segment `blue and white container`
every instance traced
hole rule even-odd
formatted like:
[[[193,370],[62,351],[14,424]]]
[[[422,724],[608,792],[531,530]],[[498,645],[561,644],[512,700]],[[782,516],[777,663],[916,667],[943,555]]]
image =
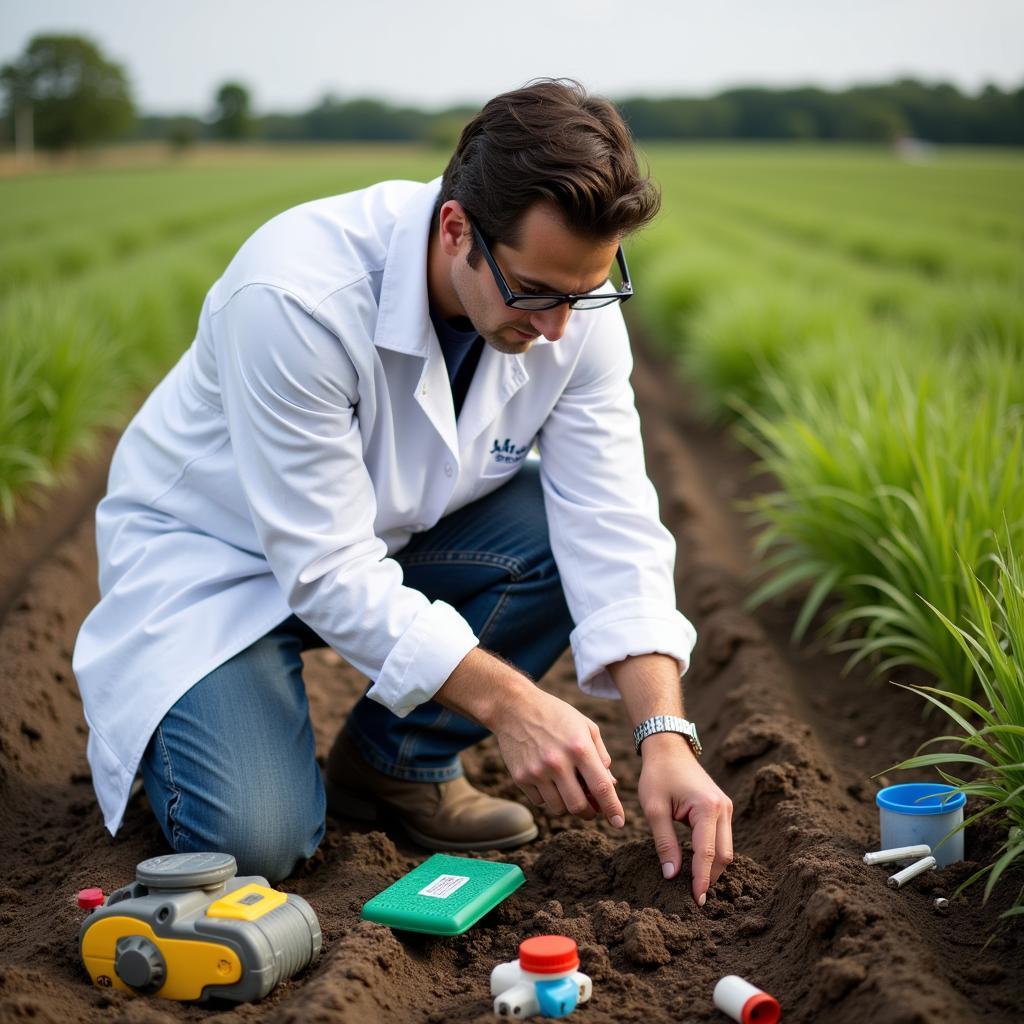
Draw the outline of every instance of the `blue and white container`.
[[[881,848],[885,849],[924,844],[930,847],[938,867],[942,868],[963,859],[964,851],[963,831],[958,831],[946,839],[947,834],[963,822],[963,810],[967,797],[947,785],[938,783],[909,783],[885,787],[876,794],[876,802],[880,810]]]

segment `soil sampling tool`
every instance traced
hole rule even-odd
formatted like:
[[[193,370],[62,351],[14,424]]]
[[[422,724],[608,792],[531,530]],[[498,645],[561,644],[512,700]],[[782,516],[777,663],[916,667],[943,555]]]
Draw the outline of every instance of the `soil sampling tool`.
[[[519,944],[519,957],[515,960],[499,964],[492,970],[490,981],[491,994],[495,996],[494,1011],[496,1015],[522,1019],[537,1015],[552,1018],[567,1017],[580,1004],[589,1000],[592,993],[592,980],[578,970],[580,961],[576,941],[556,934],[530,937]]]
[[[883,849],[920,845],[927,845],[940,868],[962,860],[964,855],[964,838],[962,829],[946,838],[948,833],[963,822],[963,809],[966,802],[966,794],[955,792],[953,787],[938,783],[908,783],[885,787],[876,794],[876,802],[880,810],[881,845]]]
[[[517,865],[492,862],[468,857],[435,854],[367,902],[362,909],[362,918],[402,930],[449,936],[461,934],[525,882],[525,876]]]
[[[104,901],[101,889],[86,889],[79,892],[79,906],[90,911],[80,930],[79,945],[83,961],[95,985],[176,1000],[201,1001],[214,997],[240,1002],[259,1000],[279,983],[306,967],[320,953],[322,938],[318,919],[305,899],[270,888],[265,877],[237,877],[235,858],[225,853],[194,853],[162,856],[143,861],[136,868],[136,882],[115,891]]]

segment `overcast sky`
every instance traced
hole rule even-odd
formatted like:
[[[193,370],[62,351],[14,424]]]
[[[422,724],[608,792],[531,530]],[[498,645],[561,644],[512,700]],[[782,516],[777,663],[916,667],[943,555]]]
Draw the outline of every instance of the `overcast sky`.
[[[16,57],[36,33],[70,32],[90,35],[107,55],[127,67],[139,108],[152,113],[207,112],[217,85],[230,78],[249,86],[257,111],[306,109],[329,91],[341,97],[372,95],[427,107],[479,101],[540,75],[578,77],[590,90],[621,98],[630,95],[707,94],[735,84],[843,86],[910,75],[930,81],[945,80],[973,92],[988,82],[1011,88],[1024,83],[1024,0],[519,0],[508,4],[477,0],[75,0],[0,0],[0,65]]]

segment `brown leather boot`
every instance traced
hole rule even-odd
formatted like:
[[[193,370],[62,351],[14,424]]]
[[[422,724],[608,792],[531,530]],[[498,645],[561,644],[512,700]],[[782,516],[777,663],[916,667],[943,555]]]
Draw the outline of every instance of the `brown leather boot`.
[[[441,783],[402,780],[377,771],[367,763],[343,729],[334,742],[325,770],[325,786],[328,809],[332,814],[364,821],[377,821],[384,814],[396,820],[417,844],[431,850],[505,849],[519,846],[535,838],[539,832],[527,807],[513,801],[490,797],[474,789],[464,777]]]

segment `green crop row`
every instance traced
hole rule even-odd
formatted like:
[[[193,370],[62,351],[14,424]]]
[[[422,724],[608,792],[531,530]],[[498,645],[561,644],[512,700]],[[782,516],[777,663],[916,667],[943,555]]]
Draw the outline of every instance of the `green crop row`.
[[[897,226],[926,227],[938,226],[983,236],[1021,238],[1024,230],[1024,197],[1019,196],[1019,157],[1011,152],[943,151],[940,158],[925,164],[903,163],[877,151],[844,147],[780,148],[755,146],[712,149],[654,148],[648,153],[660,178],[671,183],[671,196],[702,190],[725,192],[769,208],[774,201],[816,212],[825,220],[837,212],[846,216],[872,217]]]
[[[229,222],[246,222],[248,232],[279,211],[307,200],[356,188],[374,179],[364,154],[354,153],[350,160],[316,161],[295,166],[225,167],[217,173],[209,168],[152,171],[147,174],[94,176],[62,192],[40,212],[46,196],[63,180],[19,179],[8,199],[15,212],[0,231],[0,293],[29,284],[68,279],[92,269],[136,258],[137,254],[183,236],[199,234]],[[394,172],[429,177],[439,170],[434,159],[409,155],[396,162]],[[381,170],[379,155],[374,166]]]
[[[910,664],[925,669],[952,692],[970,695],[976,686],[970,662],[923,602],[928,602],[957,623],[965,621],[967,597],[957,566],[960,557],[990,585],[996,532],[1006,522],[1013,546],[1024,551],[1024,393],[1019,377],[1020,358],[996,349],[930,356],[922,350],[892,355],[883,363],[866,361],[857,341],[845,341],[846,356],[839,367],[822,357],[788,361],[768,379],[775,406],[769,413],[746,409],[747,438],[780,484],[780,490],[755,502],[764,530],[759,540],[771,578],[752,598],[756,603],[799,582],[812,584],[797,623],[799,637],[829,593],[844,600],[825,628],[834,638],[857,632],[836,647],[852,651],[850,665],[880,654],[875,670],[880,675]]]
[[[192,337],[203,296],[218,268],[208,246],[187,245],[154,259],[143,259],[129,269],[111,268],[98,271],[75,285],[29,287],[16,292],[0,304],[0,341],[5,353],[0,375],[0,511],[10,521],[16,496],[33,484],[51,484],[72,454],[89,450],[101,428],[123,422],[144,389],[163,372]]]
[[[1024,255],[1017,240],[1001,241],[977,236],[966,241],[940,226],[909,225],[901,220],[892,221],[851,214],[840,209],[818,210],[796,201],[763,203],[744,195],[731,195],[723,189],[703,191],[703,201],[716,203],[775,233],[792,238],[805,245],[840,251],[865,264],[909,269],[927,277],[971,276],[990,280],[1019,281],[1024,275]]]
[[[969,600],[969,617],[963,626],[932,609],[969,660],[979,685],[981,702],[928,687],[910,687],[941,710],[959,731],[956,735],[942,735],[923,745],[917,754],[894,768],[909,770],[934,767],[946,782],[965,795],[977,797],[982,808],[965,820],[965,827],[990,814],[1000,814],[1011,824],[994,860],[963,881],[956,894],[987,876],[983,898],[987,900],[998,880],[1024,860],[1024,692],[1024,554],[1006,539],[994,559],[994,586],[988,585],[961,563],[960,569]],[[1024,886],[1002,917],[1024,916]],[[936,743],[959,744],[959,751],[922,753],[924,749]],[[974,775],[965,779],[964,766]]]
[[[983,279],[965,280],[955,285],[926,279],[905,269],[865,267],[835,249],[821,250],[775,234],[729,211],[699,207],[668,188],[662,222],[644,235],[631,253],[641,297],[638,303],[654,333],[678,351],[691,373],[708,386],[699,389],[709,407],[719,412],[736,397],[750,400],[763,391],[764,369],[791,347],[804,348],[809,338],[824,342],[839,333],[865,335],[884,327],[891,345],[894,327],[908,337],[923,337],[944,349],[985,339],[1024,349],[1024,287]]]
[[[1014,738],[1024,735],[1022,679],[1005,670],[997,651],[1024,651],[1024,623],[1012,604],[1013,580],[1024,579],[1024,314],[1021,257],[1008,241],[1019,238],[1024,162],[1004,159],[976,168],[909,168],[876,156],[855,158],[847,170],[823,157],[802,168],[788,156],[762,152],[744,168],[721,160],[690,164],[676,155],[655,170],[664,185],[665,217],[636,247],[637,313],[694,384],[709,413],[736,417],[738,429],[779,485],[750,507],[761,525],[762,578],[753,605],[796,587],[804,596],[794,635],[803,638],[826,604],[831,610],[821,633],[849,655],[849,665],[868,664],[880,676],[921,668],[936,680],[949,708],[966,701],[992,718],[975,721],[988,761],[970,792],[987,796],[1018,825],[1024,818],[1024,799]],[[1010,842],[989,878],[994,881],[1020,853],[1020,843]],[[996,624],[977,644],[987,644],[987,661],[968,639],[985,618]],[[998,702],[984,674],[995,664],[1005,680]],[[914,212],[887,225],[881,216],[886,203]],[[1003,237],[990,228],[999,221],[1009,226]]]
[[[363,186],[389,176],[425,180],[441,171],[437,156],[416,151],[392,153],[354,150],[328,157],[265,158],[250,165],[63,174],[14,179],[0,183],[6,213],[0,246],[0,319],[0,521],[12,518],[17,496],[32,486],[52,484],[73,454],[89,450],[103,427],[123,423],[149,388],[191,342],[203,296],[243,240],[265,219],[298,202]]]

